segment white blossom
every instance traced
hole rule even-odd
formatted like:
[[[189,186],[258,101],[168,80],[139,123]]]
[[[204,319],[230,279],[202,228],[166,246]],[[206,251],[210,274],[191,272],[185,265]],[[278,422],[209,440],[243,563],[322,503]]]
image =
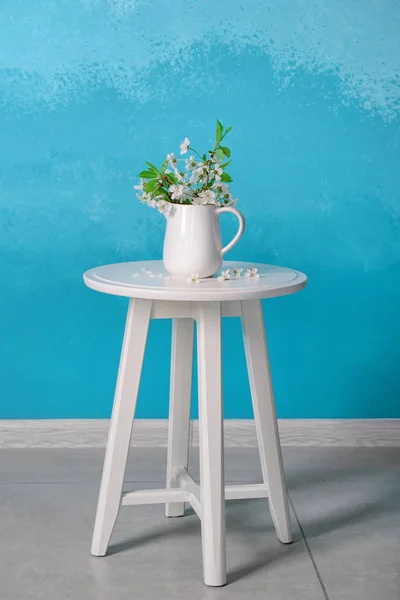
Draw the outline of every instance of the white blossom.
[[[240,277],[241,272],[242,274],[243,269],[236,266],[232,269],[232,273],[233,277]]]
[[[187,280],[188,283],[192,283],[197,284],[200,282],[199,278],[199,274],[197,273],[192,273],[192,274]]]
[[[224,206],[233,206],[236,202],[237,200],[232,198],[232,195],[228,185],[220,182],[216,183],[213,184],[212,189],[215,189],[218,194],[219,194],[221,202]]]
[[[183,176],[179,171],[177,168],[174,169],[175,175],[177,178],[179,182],[183,182],[184,181],[184,177]]]
[[[190,156],[189,158],[185,160],[185,166],[186,170],[190,170],[195,168],[196,166],[196,162],[193,156]]]
[[[167,159],[171,166],[173,167],[177,164],[177,160],[174,153],[169,153],[171,154],[167,154]]]
[[[137,197],[142,203],[149,204],[152,198],[150,193],[144,192],[142,193],[144,194],[137,194]]]
[[[190,141],[186,136],[185,138],[181,144],[180,147],[180,154],[182,155],[186,154],[190,145]]]
[[[171,207],[169,202],[165,201],[164,199],[160,199],[157,203],[157,208],[160,213],[167,215],[169,212]]]
[[[254,268],[247,268],[244,276],[247,278],[252,279],[257,279],[261,276],[258,273],[258,269],[253,267]]]
[[[134,190],[135,189],[139,191],[143,191],[144,181],[144,179],[140,179],[140,184],[134,186]]]
[[[226,200],[230,201],[232,198],[232,196],[230,191],[229,189],[227,190],[223,193],[223,199]]]
[[[202,170],[200,169],[195,169],[192,173],[189,180],[189,184],[196,184],[202,174]]]
[[[226,194],[230,195],[230,192],[229,187],[227,184],[220,182],[214,182],[213,186],[212,184],[212,189],[213,189],[219,194]]]
[[[231,205],[235,203],[236,201],[232,200],[232,197],[231,192],[228,185],[219,181],[215,181],[212,186],[212,189],[218,194],[225,205]]]
[[[170,194],[171,192],[171,197],[173,200],[177,200],[184,199],[185,194],[186,190],[185,186],[181,184],[177,185],[176,184],[172,184],[169,188]]]
[[[221,180],[221,176],[223,172],[223,169],[216,163],[214,166],[214,176],[216,181],[218,182]]]
[[[201,204],[215,204],[216,198],[215,191],[214,193],[211,189],[200,192],[198,195],[198,198],[201,199]]]
[[[231,275],[230,274],[230,270],[228,269],[222,271],[220,276],[218,277],[218,281],[220,281],[222,282],[230,279]]]

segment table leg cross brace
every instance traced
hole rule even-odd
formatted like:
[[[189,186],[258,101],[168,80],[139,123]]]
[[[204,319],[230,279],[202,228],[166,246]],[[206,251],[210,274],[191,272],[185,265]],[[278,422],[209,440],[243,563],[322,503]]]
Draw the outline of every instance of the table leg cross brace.
[[[179,487],[170,489],[160,489],[142,490],[126,493],[122,495],[121,505],[160,504],[176,502],[188,502],[201,520],[202,509],[201,500],[201,486],[195,482],[185,467],[177,467],[175,471],[176,480]],[[234,485],[225,486],[225,500],[259,498],[268,498],[268,490],[266,484],[238,484]]]

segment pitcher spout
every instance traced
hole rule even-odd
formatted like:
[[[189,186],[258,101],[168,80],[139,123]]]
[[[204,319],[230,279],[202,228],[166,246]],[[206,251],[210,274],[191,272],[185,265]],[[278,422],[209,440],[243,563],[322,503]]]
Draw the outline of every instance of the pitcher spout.
[[[171,203],[167,202],[160,207],[159,205],[158,208],[159,212],[164,216],[167,221],[170,215],[172,207]]]

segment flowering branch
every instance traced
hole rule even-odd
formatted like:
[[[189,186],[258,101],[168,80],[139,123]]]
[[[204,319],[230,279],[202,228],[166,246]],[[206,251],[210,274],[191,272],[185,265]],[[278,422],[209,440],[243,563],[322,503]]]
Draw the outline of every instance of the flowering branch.
[[[161,167],[157,168],[153,163],[146,162],[148,168],[139,173],[140,183],[134,187],[140,192],[137,196],[139,200],[163,212],[168,211],[168,204],[180,204],[226,206],[231,206],[237,201],[233,199],[228,184],[233,181],[225,169],[230,163],[231,150],[226,146],[222,146],[221,142],[230,131],[231,127],[224,128],[222,124],[217,120],[216,129],[216,140],[212,149],[206,154],[201,155],[190,145],[190,141],[186,136],[180,146],[180,154],[185,155],[190,150],[198,156],[200,160],[195,159],[192,155],[188,158],[179,160],[185,160],[185,171],[178,169],[178,160],[173,152],[168,154]]]

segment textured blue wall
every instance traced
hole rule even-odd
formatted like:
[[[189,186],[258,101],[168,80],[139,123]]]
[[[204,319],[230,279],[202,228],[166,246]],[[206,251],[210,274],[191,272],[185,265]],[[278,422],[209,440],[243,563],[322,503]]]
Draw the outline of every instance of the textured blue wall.
[[[110,412],[126,307],[125,300],[93,293],[83,286],[81,272],[101,263],[161,257],[164,217],[138,203],[132,188],[144,160],[160,161],[186,135],[201,148],[213,136],[215,117],[234,127],[231,134],[233,191],[248,221],[246,235],[229,258],[269,262],[295,267],[309,274],[309,287],[297,296],[269,301],[265,306],[279,415],[283,417],[400,417],[400,258],[400,162],[399,139],[400,90],[399,3],[395,0],[289,2],[165,0],[6,0],[0,3],[0,321],[0,418],[107,417]],[[138,408],[139,417],[166,417],[167,409],[170,324],[158,322],[152,326]],[[224,356],[226,417],[251,417],[248,386],[238,323],[224,323]],[[226,216],[226,238],[236,225]]]

